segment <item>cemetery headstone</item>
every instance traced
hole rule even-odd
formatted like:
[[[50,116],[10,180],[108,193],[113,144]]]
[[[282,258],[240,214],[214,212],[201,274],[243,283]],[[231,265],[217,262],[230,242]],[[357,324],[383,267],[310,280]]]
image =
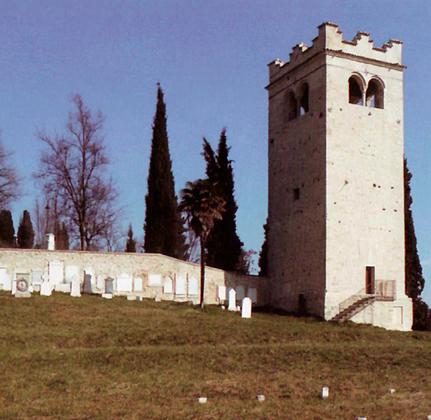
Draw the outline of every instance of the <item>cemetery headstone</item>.
[[[22,276],[17,275],[15,297],[18,298],[27,298],[31,297],[31,294],[29,290],[29,283],[28,279],[27,279]]]
[[[51,296],[52,292],[52,286],[49,281],[49,280],[44,278],[42,284],[41,283],[40,295],[45,296]]]
[[[250,298],[246,297],[242,299],[242,310],[241,314],[242,318],[251,318],[252,306],[252,302]]]
[[[84,274],[84,285],[83,292],[87,294],[91,294],[93,292],[92,287],[92,273],[90,272],[85,271]]]
[[[78,276],[77,276],[73,278],[71,284],[71,296],[74,297],[80,297],[81,295],[81,284],[80,280]]]
[[[228,294],[228,310],[231,311],[235,311],[237,310],[236,305],[236,293],[235,289],[230,288]]]

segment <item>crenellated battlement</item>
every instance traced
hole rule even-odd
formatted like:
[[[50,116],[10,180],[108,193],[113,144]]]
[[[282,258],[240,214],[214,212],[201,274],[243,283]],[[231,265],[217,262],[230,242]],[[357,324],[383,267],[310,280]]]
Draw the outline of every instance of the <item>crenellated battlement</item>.
[[[303,43],[295,45],[289,55],[289,62],[284,62],[278,58],[269,64],[270,82],[282,75],[289,72],[314,56],[320,53],[324,52],[335,55],[345,55],[350,57],[368,61],[387,66],[392,66],[399,69],[403,69],[402,60],[402,41],[391,39],[385,43],[380,47],[376,47],[368,32],[358,32],[351,41],[343,39],[343,35],[339,28],[336,24],[329,22],[324,22],[318,28],[318,36],[314,38],[310,47]]]

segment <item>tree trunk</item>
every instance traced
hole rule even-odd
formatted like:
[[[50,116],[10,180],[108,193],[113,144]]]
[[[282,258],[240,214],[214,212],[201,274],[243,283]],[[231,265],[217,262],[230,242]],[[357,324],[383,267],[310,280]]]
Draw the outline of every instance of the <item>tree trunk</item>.
[[[204,307],[204,295],[205,275],[205,244],[203,239],[201,236],[200,241],[201,248],[200,263],[200,306],[202,310]]]

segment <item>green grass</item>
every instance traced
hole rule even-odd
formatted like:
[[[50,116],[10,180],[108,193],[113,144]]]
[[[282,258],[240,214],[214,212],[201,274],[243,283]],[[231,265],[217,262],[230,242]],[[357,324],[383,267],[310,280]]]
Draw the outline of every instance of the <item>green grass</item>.
[[[252,320],[244,320],[238,315],[210,307],[204,313],[186,304],[125,301],[124,297],[105,300],[95,296],[76,298],[58,294],[48,297],[34,296],[30,299],[16,299],[5,293],[0,293],[0,418],[67,418],[80,419],[137,418],[212,418],[353,419],[359,415],[372,419],[420,419],[431,413],[431,334],[389,332],[373,327],[353,325],[336,325],[314,320],[254,312]],[[318,396],[321,386],[330,386],[330,399],[320,400]],[[208,404],[199,405],[196,401],[199,395],[208,396]],[[267,401],[257,402],[256,394],[264,394]],[[397,393],[390,395],[389,388],[395,388]]]

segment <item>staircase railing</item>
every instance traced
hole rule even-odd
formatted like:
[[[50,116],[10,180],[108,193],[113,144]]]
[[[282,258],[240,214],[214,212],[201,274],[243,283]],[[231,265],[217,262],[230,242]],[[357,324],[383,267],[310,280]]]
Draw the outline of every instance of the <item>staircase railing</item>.
[[[365,288],[362,289],[350,296],[339,304],[339,309],[338,313],[340,313],[361,299],[367,296]]]
[[[375,293],[377,300],[395,300],[396,296],[396,284],[395,280],[376,280],[375,283]]]
[[[395,300],[396,294],[396,284],[395,280],[375,280],[374,285],[374,294],[368,294],[366,288],[362,288],[357,292],[350,296],[339,304],[339,309],[337,314],[332,319],[336,319],[342,316],[343,312],[356,303],[364,299],[365,304],[361,310],[370,304],[371,302],[376,300],[381,301],[391,301]]]

